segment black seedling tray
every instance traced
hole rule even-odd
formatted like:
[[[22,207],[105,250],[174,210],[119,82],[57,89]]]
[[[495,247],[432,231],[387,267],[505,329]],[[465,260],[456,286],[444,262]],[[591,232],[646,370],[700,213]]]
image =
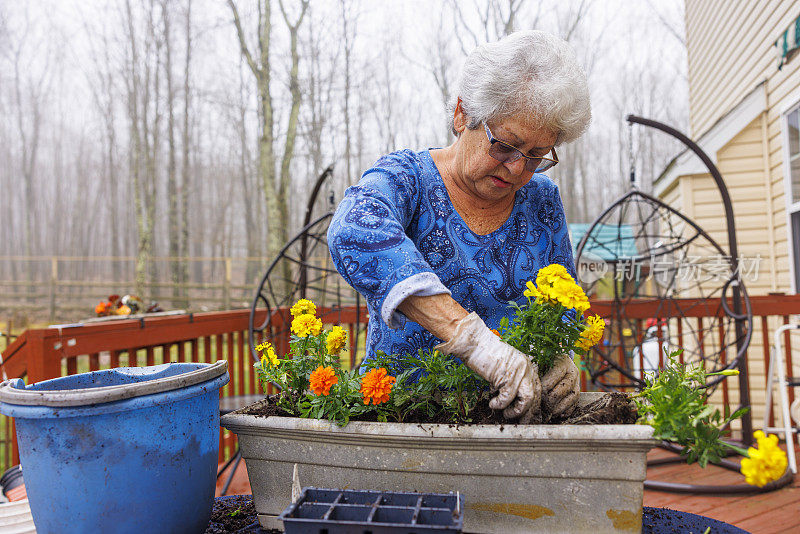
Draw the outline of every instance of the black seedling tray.
[[[371,491],[365,490],[346,490],[305,487],[298,499],[280,514],[286,534],[412,534],[435,533],[461,533],[463,528],[463,497],[452,494]]]

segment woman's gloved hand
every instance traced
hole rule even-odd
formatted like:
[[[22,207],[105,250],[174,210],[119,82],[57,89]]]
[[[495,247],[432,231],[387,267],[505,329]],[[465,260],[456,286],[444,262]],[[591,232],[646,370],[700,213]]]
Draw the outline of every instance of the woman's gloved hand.
[[[580,395],[580,373],[570,354],[563,354],[557,358],[550,370],[542,378],[542,400],[546,412],[552,416],[565,417],[571,415],[577,406]]]
[[[542,390],[537,369],[528,356],[504,342],[485,325],[484,321],[473,311],[457,323],[454,333],[450,340],[434,347],[441,352],[459,357],[469,368],[488,381],[499,393],[490,402],[490,407],[495,410],[504,409],[503,416],[510,420],[522,416],[522,422],[527,422],[540,411],[541,395]]]

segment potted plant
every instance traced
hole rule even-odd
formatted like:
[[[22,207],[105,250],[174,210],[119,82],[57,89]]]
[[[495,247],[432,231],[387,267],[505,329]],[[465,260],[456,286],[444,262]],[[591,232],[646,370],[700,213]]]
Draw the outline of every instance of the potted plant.
[[[295,471],[303,486],[369,489],[385,491],[462,492],[466,505],[464,530],[473,532],[634,531],[640,529],[647,451],[656,444],[651,426],[631,424],[586,425],[564,424],[515,425],[497,418],[493,424],[483,424],[473,413],[487,402],[490,393],[483,380],[448,356],[437,352],[389,358],[378,354],[364,370],[343,371],[337,356],[347,339],[339,327],[325,331],[312,302],[303,299],[294,306],[290,358],[278,358],[269,342],[257,346],[263,357],[255,367],[262,381],[278,385],[281,394],[223,417],[222,425],[238,435],[261,525],[266,528],[280,527],[276,516],[291,502],[291,485]],[[583,319],[589,302],[564,269],[553,266],[541,270],[537,280],[528,284],[526,306],[515,306],[515,320],[502,323],[498,336],[533,356],[542,373],[548,368],[548,360],[571,349],[581,355],[602,336],[602,319]],[[585,407],[602,397],[603,393],[582,393],[580,406]]]

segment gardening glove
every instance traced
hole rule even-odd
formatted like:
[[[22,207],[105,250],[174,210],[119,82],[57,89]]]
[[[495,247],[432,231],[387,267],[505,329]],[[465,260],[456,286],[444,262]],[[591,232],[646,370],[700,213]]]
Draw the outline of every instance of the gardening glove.
[[[490,408],[497,410],[504,409],[503,415],[508,419],[514,419],[524,414],[527,419],[539,412],[541,399],[541,386],[536,365],[532,363],[527,355],[505,343],[487,327],[483,320],[473,311],[457,323],[454,334],[450,340],[434,347],[444,353],[454,355],[462,360],[466,366],[488,381],[499,393],[490,402]]]
[[[542,391],[542,402],[547,413],[553,416],[566,417],[572,414],[577,406],[580,395],[580,373],[570,354],[563,354],[558,357],[549,371],[541,379]]]

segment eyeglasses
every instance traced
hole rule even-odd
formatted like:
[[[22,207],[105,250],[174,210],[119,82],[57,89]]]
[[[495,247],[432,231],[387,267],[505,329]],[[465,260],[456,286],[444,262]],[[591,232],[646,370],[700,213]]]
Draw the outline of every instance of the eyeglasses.
[[[502,163],[507,164],[515,162],[521,158],[525,158],[525,170],[528,172],[542,172],[555,166],[559,161],[556,153],[555,148],[551,149],[552,154],[552,158],[542,156],[538,157],[527,156],[515,147],[504,142],[494,137],[488,126],[484,122],[484,128],[490,144],[488,152],[491,157]]]

